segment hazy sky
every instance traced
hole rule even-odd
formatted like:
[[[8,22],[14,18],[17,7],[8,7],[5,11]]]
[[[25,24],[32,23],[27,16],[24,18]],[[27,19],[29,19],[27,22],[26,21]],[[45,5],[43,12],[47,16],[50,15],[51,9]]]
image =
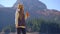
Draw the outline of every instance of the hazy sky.
[[[60,11],[60,0],[39,0],[44,3],[45,3],[48,9],[55,9]],[[12,7],[13,5],[17,0],[0,0],[0,4],[4,5],[6,7]]]
[[[12,7],[13,5],[17,0],[0,0],[0,4],[1,4],[6,7]]]
[[[60,11],[60,0],[39,0],[44,3],[45,3],[48,9],[55,9]]]

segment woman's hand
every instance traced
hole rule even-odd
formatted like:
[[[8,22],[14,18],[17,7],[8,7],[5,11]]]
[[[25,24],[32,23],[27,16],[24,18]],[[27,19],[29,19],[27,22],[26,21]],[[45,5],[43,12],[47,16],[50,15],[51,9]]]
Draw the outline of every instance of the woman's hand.
[[[29,16],[30,17],[29,13],[27,12],[26,13],[25,18],[26,20]]]
[[[16,23],[16,28],[18,28],[18,25]]]

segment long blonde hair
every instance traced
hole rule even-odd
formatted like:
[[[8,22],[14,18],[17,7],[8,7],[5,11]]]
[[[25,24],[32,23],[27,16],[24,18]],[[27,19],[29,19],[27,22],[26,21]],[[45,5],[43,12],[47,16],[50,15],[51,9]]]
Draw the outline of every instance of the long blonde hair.
[[[24,9],[23,5],[18,4],[18,9],[19,9],[21,10],[17,12],[19,12],[19,17],[21,20],[23,16],[24,18]]]

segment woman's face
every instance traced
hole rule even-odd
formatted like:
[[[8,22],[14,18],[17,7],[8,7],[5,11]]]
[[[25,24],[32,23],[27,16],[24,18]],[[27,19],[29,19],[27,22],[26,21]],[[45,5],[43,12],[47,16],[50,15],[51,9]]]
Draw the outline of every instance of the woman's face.
[[[20,9],[16,9],[19,11],[20,11]]]
[[[18,9],[16,10],[20,11],[18,12],[23,14],[24,13],[23,8],[23,6],[22,5],[18,5]]]

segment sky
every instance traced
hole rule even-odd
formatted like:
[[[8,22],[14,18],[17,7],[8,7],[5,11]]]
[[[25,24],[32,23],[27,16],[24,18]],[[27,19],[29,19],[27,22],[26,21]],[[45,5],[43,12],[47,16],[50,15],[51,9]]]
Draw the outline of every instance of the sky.
[[[47,8],[50,9],[55,9],[60,11],[60,3],[59,5],[60,1],[60,0],[38,0],[44,3],[45,5],[46,3]],[[17,0],[0,0],[0,4],[1,4],[6,7],[12,7]]]
[[[13,5],[17,0],[0,0],[0,4],[1,4],[6,7],[12,7]]]
[[[39,0],[44,3],[45,3],[48,9],[55,9],[60,11],[60,0]]]

